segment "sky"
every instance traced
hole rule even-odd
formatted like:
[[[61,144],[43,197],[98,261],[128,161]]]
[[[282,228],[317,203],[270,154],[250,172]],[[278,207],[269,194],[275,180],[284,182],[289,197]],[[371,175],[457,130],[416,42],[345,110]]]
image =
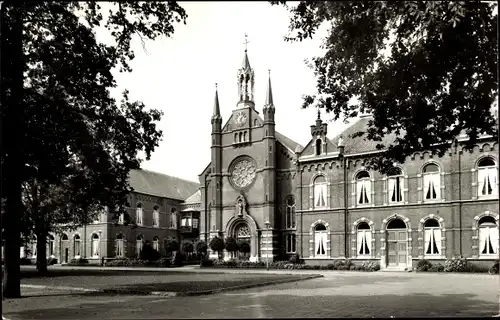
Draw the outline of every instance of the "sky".
[[[264,104],[268,73],[270,68],[275,111],[276,130],[303,145],[307,144],[311,138],[310,127],[315,121],[318,112],[315,108],[301,109],[303,94],[314,94],[316,81],[312,70],[308,68],[303,60],[319,55],[321,40],[326,34],[326,28],[322,28],[315,38],[301,43],[286,43],[283,38],[288,32],[289,14],[285,7],[272,6],[267,2],[179,2],[188,15],[187,24],[176,24],[174,36],[145,42],[145,52],[138,38],[131,43],[137,57],[130,63],[133,71],[127,74],[115,72],[119,93],[126,88],[130,91],[130,99],[144,102],[146,107],[162,110],[164,114],[158,126],[163,132],[163,139],[152,155],[150,160],[142,163],[142,168],[198,182],[198,176],[210,162],[211,124],[216,82],[218,83],[218,91],[223,124],[228,120],[237,103],[237,71],[243,61],[245,33],[248,34],[248,56],[255,73],[255,101],[257,111],[261,112]],[[340,120],[339,124],[329,123],[329,137],[333,137],[347,126]]]

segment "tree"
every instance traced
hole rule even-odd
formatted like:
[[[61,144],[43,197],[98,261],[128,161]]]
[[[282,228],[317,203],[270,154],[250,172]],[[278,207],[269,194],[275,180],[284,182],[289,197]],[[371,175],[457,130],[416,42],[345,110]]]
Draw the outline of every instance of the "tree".
[[[225,247],[224,241],[223,239],[218,237],[219,236],[216,236],[210,240],[209,246],[211,250],[218,253],[218,258],[221,259],[222,259],[222,253]]]
[[[160,253],[153,248],[150,244],[151,243],[145,243],[139,255],[139,259],[145,261],[157,261],[160,257]]]
[[[207,244],[202,240],[200,240],[196,242],[195,247],[196,252],[201,260],[202,258],[203,260],[203,256],[204,258],[207,252],[208,248]]]
[[[234,253],[238,251],[239,249],[239,245],[236,239],[232,237],[226,237],[225,242],[225,248],[227,251],[231,253],[231,257],[234,258]]]
[[[44,190],[70,182],[72,191],[71,206],[66,210],[61,210],[62,215],[79,212],[83,221],[93,212],[108,208],[123,208],[126,204],[126,195],[130,190],[128,183],[128,172],[140,166],[139,152],[144,150],[147,160],[163,135],[154,122],[161,120],[161,113],[156,110],[146,110],[142,102],[130,101],[126,90],[119,104],[110,96],[110,88],[117,87],[111,70],[115,68],[123,72],[131,72],[129,62],[135,57],[130,45],[133,36],[153,40],[160,36],[170,36],[174,31],[174,23],[185,22],[187,14],[176,2],[145,2],[127,1],[106,3],[112,8],[104,24],[116,41],[115,45],[105,45],[97,42],[93,30],[104,23],[100,5],[95,2],[30,2],[18,1],[13,5],[1,7],[2,88],[1,113],[4,132],[10,137],[3,142],[1,170],[4,174],[1,183],[6,203],[2,218],[5,233],[5,264],[3,291],[5,297],[20,297],[19,255],[22,208],[22,185],[34,182]],[[45,214],[36,213],[37,218],[44,219]],[[39,221],[40,225],[47,225],[48,221]],[[84,182],[93,181],[88,187]]]
[[[169,237],[167,240],[166,238],[164,244],[167,256],[171,255],[174,252],[179,250],[179,244],[175,238]]]
[[[317,29],[324,24],[331,26],[323,43],[324,55],[313,58],[310,65],[316,73],[318,95],[304,95],[303,107],[316,106],[332,113],[334,120],[352,118],[360,113],[371,113],[374,117],[369,122],[367,131],[355,134],[377,142],[377,148],[383,152],[373,158],[368,164],[385,173],[395,162],[403,162],[407,156],[418,150],[429,150],[441,157],[463,130],[470,138],[465,142],[466,148],[471,148],[481,133],[498,135],[493,114],[490,109],[498,94],[497,67],[497,17],[494,13],[497,3],[482,1],[365,1],[361,2],[331,1],[301,1],[296,7],[289,7],[291,13],[290,26],[291,35],[285,37],[285,41],[299,41],[312,37]],[[395,133],[395,142],[382,142],[382,137]],[[280,4],[288,7],[286,1],[271,1],[272,6]]]
[[[188,241],[189,242],[183,242],[182,245],[182,252],[185,253],[188,258],[193,251],[194,251],[194,247],[192,242]]]
[[[244,254],[245,257],[247,257],[248,253],[250,253],[251,250],[250,245],[248,242],[249,241],[239,241],[238,243],[239,247],[238,251]]]

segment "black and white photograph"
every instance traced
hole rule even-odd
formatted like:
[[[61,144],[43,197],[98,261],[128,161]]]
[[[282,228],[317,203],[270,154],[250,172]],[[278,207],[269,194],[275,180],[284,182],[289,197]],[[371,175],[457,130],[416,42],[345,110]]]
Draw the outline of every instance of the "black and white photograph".
[[[500,277],[498,61],[498,1],[0,1],[0,172],[2,288],[2,320],[43,319],[152,319],[500,317]]]

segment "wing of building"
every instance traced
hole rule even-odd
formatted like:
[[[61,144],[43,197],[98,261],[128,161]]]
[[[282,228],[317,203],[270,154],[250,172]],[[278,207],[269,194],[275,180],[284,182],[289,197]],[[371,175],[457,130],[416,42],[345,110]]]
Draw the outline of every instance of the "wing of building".
[[[145,240],[162,252],[165,238],[174,237],[182,242],[200,239],[208,242],[213,236],[232,237],[250,244],[249,260],[255,261],[266,257],[270,260],[284,260],[296,253],[308,263],[325,264],[340,258],[348,258],[358,262],[379,261],[382,268],[398,270],[410,267],[423,258],[441,262],[454,256],[464,256],[480,264],[498,258],[498,144],[490,137],[482,137],[472,151],[465,150],[460,143],[466,136],[458,136],[458,145],[451,146],[448,154],[439,158],[426,151],[415,153],[388,176],[366,169],[363,162],[378,151],[375,142],[354,134],[366,130],[370,116],[361,117],[334,139],[327,139],[328,126],[319,116],[311,126],[311,139],[303,146],[275,130],[275,109],[270,76],[264,102],[258,108],[254,99],[254,71],[245,50],[242,66],[237,71],[238,97],[236,107],[225,119],[221,116],[217,90],[210,121],[212,129],[211,161],[199,176],[199,184],[145,170],[131,171],[131,183],[135,190],[130,196],[130,213],[137,222],[135,227],[111,224],[104,215],[101,220],[62,238],[60,252],[56,253],[63,261],[76,256],[91,258],[125,256],[132,257],[140,251]],[[381,143],[388,144],[396,137],[388,134]]]

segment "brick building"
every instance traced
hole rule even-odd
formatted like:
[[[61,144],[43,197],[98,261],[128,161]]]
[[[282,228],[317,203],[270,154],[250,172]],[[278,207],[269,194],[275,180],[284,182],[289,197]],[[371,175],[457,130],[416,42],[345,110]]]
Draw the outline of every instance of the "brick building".
[[[92,263],[99,263],[102,258],[110,258],[123,257],[134,258],[147,242],[164,255],[164,240],[171,237],[179,241],[192,241],[198,237],[199,229],[199,184],[170,176],[146,170],[132,170],[129,176],[129,181],[134,190],[128,197],[128,202],[130,206],[127,210],[130,216],[131,224],[124,223],[124,216],[120,217],[118,222],[113,219],[113,214],[108,212],[100,214],[95,221],[74,231],[70,231],[60,234],[50,234],[47,243],[47,255],[57,258],[60,262],[65,263],[74,258],[86,258]],[[30,244],[31,257],[36,259],[36,240]]]
[[[370,116],[363,116],[334,139],[327,138],[328,125],[319,117],[311,127],[311,139],[304,147],[275,131],[275,113],[270,78],[263,109],[257,110],[254,99],[254,73],[245,50],[243,63],[238,72],[239,103],[227,120],[223,122],[216,93],[212,120],[211,162],[200,175],[200,237],[206,241],[215,236],[231,236],[250,243],[251,248],[250,259],[286,259],[290,254],[297,253],[309,263],[322,264],[337,258],[349,258],[355,261],[378,260],[383,268],[405,269],[421,258],[440,260],[458,256],[489,262],[498,257],[498,144],[490,137],[483,136],[471,152],[464,150],[461,143],[468,137],[459,136],[446,155],[440,158],[432,156],[430,152],[416,152],[388,176],[364,169],[363,162],[377,151],[375,142],[351,135],[366,128]],[[390,141],[396,137],[388,135],[382,143]]]

